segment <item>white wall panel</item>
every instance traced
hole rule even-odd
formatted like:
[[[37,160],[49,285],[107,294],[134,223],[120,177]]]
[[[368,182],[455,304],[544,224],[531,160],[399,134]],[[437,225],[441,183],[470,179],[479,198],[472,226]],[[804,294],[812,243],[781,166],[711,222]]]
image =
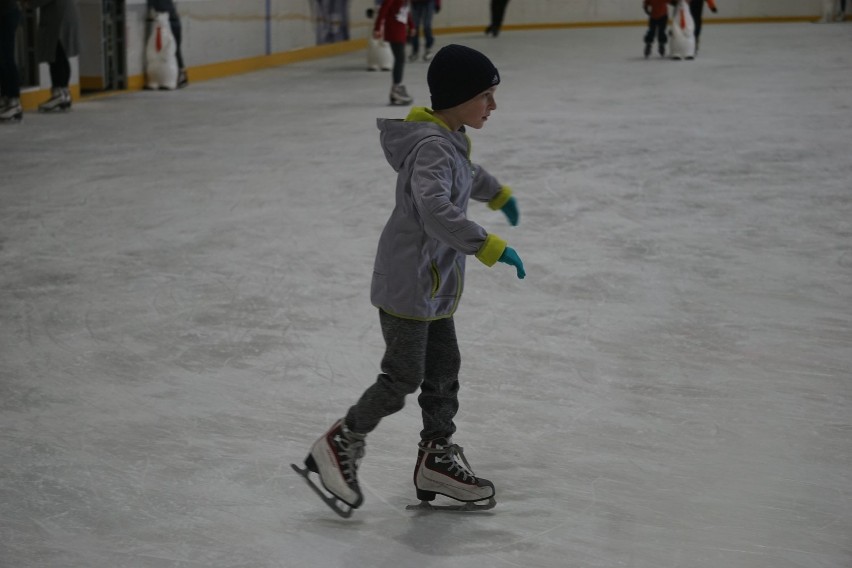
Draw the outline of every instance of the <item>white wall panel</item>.
[[[183,31],[183,54],[189,67],[254,57],[309,47],[316,44],[316,24],[311,6],[314,0],[177,0]],[[505,25],[642,21],[645,17],[639,0],[513,0],[508,6]],[[717,0],[719,15],[708,14],[708,22],[715,18],[743,18],[818,17],[822,0]],[[443,0],[443,8],[434,21],[434,28],[478,27],[487,25],[489,17],[489,0]],[[145,20],[145,0],[127,0],[127,29],[128,75],[142,74],[144,62]],[[372,22],[365,17],[365,10],[373,4],[373,0],[351,0],[349,7],[350,38],[355,39],[368,37]]]

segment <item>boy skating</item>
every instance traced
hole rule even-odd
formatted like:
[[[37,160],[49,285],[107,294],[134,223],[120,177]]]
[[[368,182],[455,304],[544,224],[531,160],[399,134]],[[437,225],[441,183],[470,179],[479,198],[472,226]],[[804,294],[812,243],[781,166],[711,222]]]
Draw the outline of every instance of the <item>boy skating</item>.
[[[302,469],[295,467],[339,515],[346,517],[365,500],[358,484],[358,466],[364,454],[366,437],[383,418],[403,409],[406,396],[418,390],[423,424],[414,473],[415,494],[426,504],[440,494],[470,505],[450,506],[465,509],[494,507],[494,483],[475,475],[461,448],[453,440],[458,402],[460,358],[453,317],[461,297],[467,255],[473,255],[488,267],[500,262],[515,267],[518,278],[525,278],[523,262],[506,241],[467,218],[468,201],[473,199],[503,211],[512,225],[518,224],[519,212],[510,188],[499,183],[491,174],[469,160],[470,141],[463,127],[481,129],[496,108],[494,95],[501,76],[490,60],[478,51],[459,45],[449,45],[439,50],[430,63],[427,77],[433,108],[414,107],[405,120],[378,119],[381,145],[390,164],[397,173],[395,206],[381,235],[376,256],[370,298],[377,308],[386,348],[377,379],[339,421],[313,445]],[[311,480],[312,472],[317,474],[326,494]]]

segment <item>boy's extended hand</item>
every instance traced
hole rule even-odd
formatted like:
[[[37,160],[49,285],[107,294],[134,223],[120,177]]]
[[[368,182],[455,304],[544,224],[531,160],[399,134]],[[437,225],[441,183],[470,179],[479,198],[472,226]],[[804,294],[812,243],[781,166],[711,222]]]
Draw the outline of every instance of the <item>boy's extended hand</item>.
[[[524,268],[523,263],[516,251],[512,248],[507,246],[497,262],[508,264],[515,267],[517,271],[517,277],[520,279],[524,279],[526,274]]]
[[[514,197],[510,197],[508,201],[501,207],[501,211],[505,214],[509,222],[513,226],[518,225],[519,219],[519,210],[516,201]]]

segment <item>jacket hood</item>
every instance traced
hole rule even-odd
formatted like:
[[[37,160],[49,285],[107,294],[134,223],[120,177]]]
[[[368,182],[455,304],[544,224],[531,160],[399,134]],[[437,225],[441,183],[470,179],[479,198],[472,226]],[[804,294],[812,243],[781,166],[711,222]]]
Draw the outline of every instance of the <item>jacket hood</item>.
[[[380,131],[380,143],[387,159],[394,171],[399,171],[407,157],[420,142],[429,137],[440,137],[449,141],[458,148],[461,153],[469,158],[471,147],[470,140],[462,128],[456,132],[451,131],[431,110],[425,107],[413,107],[406,119],[377,119],[377,126]]]

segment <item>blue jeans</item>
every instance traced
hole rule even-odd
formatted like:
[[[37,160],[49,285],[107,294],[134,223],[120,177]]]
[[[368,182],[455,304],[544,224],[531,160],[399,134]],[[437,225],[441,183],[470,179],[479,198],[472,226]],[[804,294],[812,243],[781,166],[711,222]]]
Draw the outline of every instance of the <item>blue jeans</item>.
[[[430,50],[434,43],[434,39],[432,31],[432,21],[434,14],[434,2],[430,0],[429,1],[420,3],[411,3],[411,10],[414,27],[417,32],[415,36],[410,38],[410,43],[415,54],[419,52],[419,34],[422,25],[423,34],[425,41],[425,49]]]

